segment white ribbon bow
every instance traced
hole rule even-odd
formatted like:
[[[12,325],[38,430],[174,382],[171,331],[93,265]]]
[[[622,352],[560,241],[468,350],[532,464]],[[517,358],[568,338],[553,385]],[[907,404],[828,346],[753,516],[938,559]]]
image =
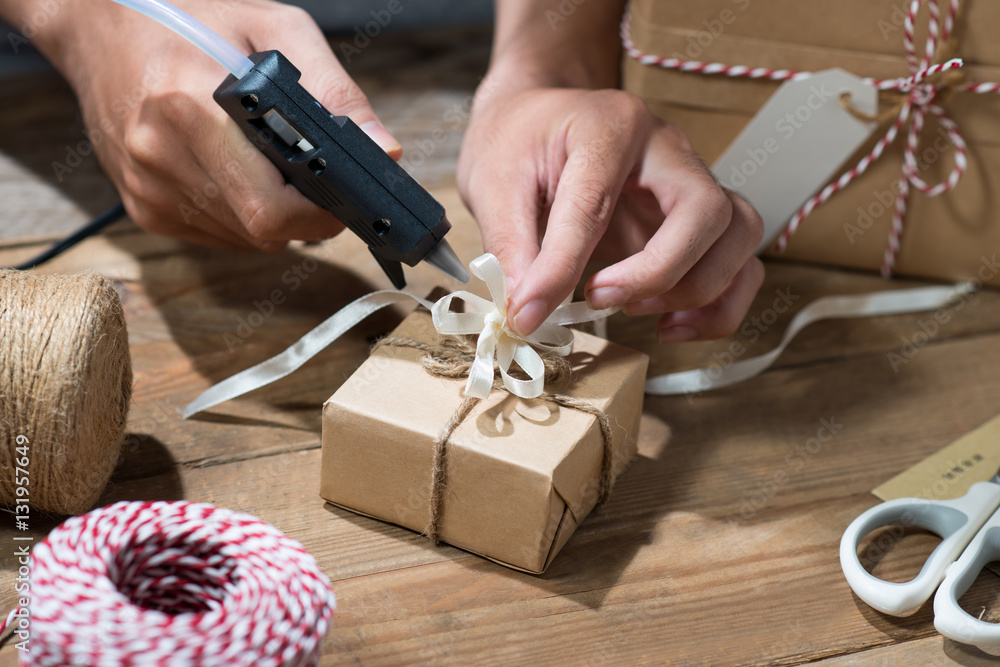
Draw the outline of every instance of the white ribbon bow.
[[[486,283],[492,298],[492,302],[465,291],[454,292],[438,300],[431,309],[435,328],[440,334],[451,335],[479,334],[475,359],[471,366],[465,390],[466,397],[486,398],[492,389],[495,364],[499,369],[505,389],[521,398],[537,398],[544,390],[544,364],[537,350],[564,356],[572,351],[574,336],[563,324],[584,322],[606,317],[618,309],[592,310],[583,302],[563,304],[531,335],[522,337],[513,332],[507,324],[507,309],[506,278],[498,259],[491,254],[484,254],[470,263],[470,272]],[[451,312],[450,308],[454,300],[464,301],[473,311],[464,313]],[[512,363],[516,363],[528,376],[527,380],[515,378],[508,373]]]

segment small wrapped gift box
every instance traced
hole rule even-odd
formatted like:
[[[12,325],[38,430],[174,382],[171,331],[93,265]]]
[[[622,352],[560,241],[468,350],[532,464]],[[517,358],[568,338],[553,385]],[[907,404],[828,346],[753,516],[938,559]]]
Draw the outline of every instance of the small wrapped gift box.
[[[629,27],[634,46],[640,53],[692,63],[691,71],[679,71],[641,62],[631,55],[624,55],[623,87],[645,99],[656,114],[682,127],[698,153],[712,165],[780,85],[768,75],[752,78],[703,73],[699,63],[760,68],[769,72],[815,72],[835,68],[882,81],[911,75],[903,40],[909,3],[896,0],[850,0],[834,3],[811,0],[780,0],[752,3],[746,0],[690,0],[675,2],[632,0]],[[938,90],[923,103],[941,106],[965,139],[967,165],[954,187],[933,197],[910,185],[898,250],[891,250],[895,204],[903,176],[904,148],[916,106],[894,141],[869,168],[807,215],[782,254],[787,258],[846,267],[949,280],[976,280],[1000,287],[1000,274],[995,257],[1000,246],[1000,226],[996,218],[1000,178],[1000,99],[995,82],[1000,82],[1000,42],[994,35],[1000,20],[1000,2],[962,2],[949,40],[937,41],[936,63],[955,56],[965,60],[961,68],[949,72],[951,84],[930,78]],[[948,181],[956,162],[953,141],[933,111],[919,133],[919,143],[912,152],[919,176],[930,186]],[[927,1],[915,15],[915,55],[922,59],[930,25],[947,25],[948,3],[938,3],[941,20],[932,23]],[[895,116],[886,118],[858,153],[846,160],[838,175],[858,165],[894,123]],[[895,91],[883,94],[883,111],[901,102],[902,97]],[[727,174],[717,174],[725,185]]]
[[[441,499],[435,534],[440,540],[521,571],[542,573],[635,453],[648,358],[643,354],[587,334],[574,331],[573,351],[566,358],[572,369],[568,383],[545,385],[546,393],[535,399],[523,399],[496,388],[464,417],[445,442],[443,480],[434,476],[436,440],[464,402],[465,379],[440,377],[426,371],[423,357],[441,344],[429,313],[421,308],[406,318],[323,406],[321,497],[338,506],[423,533],[432,521],[432,497]],[[598,415],[606,417],[607,441]]]

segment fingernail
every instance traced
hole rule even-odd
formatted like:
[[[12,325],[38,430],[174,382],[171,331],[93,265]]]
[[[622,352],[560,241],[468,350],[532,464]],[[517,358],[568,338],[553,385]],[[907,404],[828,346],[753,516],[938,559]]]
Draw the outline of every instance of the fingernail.
[[[683,325],[677,325],[666,328],[659,333],[659,339],[661,343],[674,343],[690,341],[695,339],[699,336],[697,330],[689,326]]]
[[[387,153],[395,159],[402,153],[402,146],[388,131],[380,121],[372,120],[361,125],[360,128]]]
[[[547,306],[545,302],[541,300],[534,300],[522,307],[514,316],[511,324],[515,334],[522,336],[526,336],[535,331],[544,320],[547,313]]]
[[[658,297],[651,297],[651,298],[625,304],[623,308],[625,314],[630,316],[651,314],[664,311],[663,301]]]
[[[585,296],[591,308],[596,309],[608,308],[625,304],[628,297],[624,290],[618,287],[611,286],[609,287],[601,287],[593,290]]]

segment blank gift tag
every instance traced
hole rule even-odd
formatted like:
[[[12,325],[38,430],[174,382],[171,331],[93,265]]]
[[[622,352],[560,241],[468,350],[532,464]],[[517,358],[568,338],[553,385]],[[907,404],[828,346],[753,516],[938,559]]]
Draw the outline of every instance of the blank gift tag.
[[[829,69],[798,80],[784,82],[718,160],[712,170],[722,185],[742,195],[753,204],[763,218],[765,231],[758,253],[767,248],[799,208],[838,174],[841,166],[870,136],[878,123],[858,120],[841,105],[840,97],[846,93],[852,106],[863,114],[874,115],[877,110],[878,91],[860,78],[840,69]]]
[[[904,497],[914,497],[937,500],[957,498],[964,495],[975,482],[988,480],[1000,469],[1000,415],[960,438],[943,449],[875,488],[872,493],[884,501]]]

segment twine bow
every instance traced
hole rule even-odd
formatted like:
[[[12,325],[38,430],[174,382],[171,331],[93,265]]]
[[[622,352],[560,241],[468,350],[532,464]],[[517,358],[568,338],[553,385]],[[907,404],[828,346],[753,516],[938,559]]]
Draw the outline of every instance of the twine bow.
[[[885,114],[864,120],[881,120],[895,116],[893,122],[873,148],[858,164],[811,199],[793,217],[779,238],[775,249],[783,253],[788,242],[805,216],[867,169],[869,165],[880,157],[887,146],[893,143],[902,127],[910,120],[903,156],[902,176],[899,180],[889,237],[881,268],[882,275],[890,277],[896,263],[911,186],[928,196],[937,196],[950,190],[958,183],[967,167],[967,146],[957,126],[941,105],[966,84],[966,76],[959,70],[964,64],[961,59],[949,57],[955,52],[955,43],[951,38],[958,7],[958,0],[950,0],[948,12],[942,22],[938,2],[928,2],[929,18],[929,32],[923,57],[918,60],[913,37],[915,15],[922,0],[911,0],[903,26],[904,49],[911,76],[888,80],[867,80],[881,91],[897,98],[897,102]],[[916,154],[920,136],[929,113],[935,116],[948,135],[954,149],[954,165],[944,181],[931,186],[920,176]],[[846,108],[854,115],[858,115],[848,102]]]
[[[947,114],[942,105],[958,90],[978,94],[1000,93],[1000,83],[984,83],[968,82],[963,73],[956,71],[964,65],[962,59],[950,57],[956,51],[952,34],[960,0],[948,0],[948,11],[941,21],[940,0],[928,1],[929,33],[922,57],[918,58],[914,44],[914,20],[922,0],[911,0],[903,26],[904,47],[910,72],[909,76],[885,80],[866,78],[866,82],[884,93],[895,94],[897,103],[883,115],[867,116],[859,113],[842,100],[848,110],[864,121],[880,121],[895,117],[892,123],[870,152],[855,165],[812,197],[792,217],[774,245],[777,252],[784,252],[789,240],[809,213],[867,170],[896,138],[903,126],[910,120],[903,158],[902,174],[895,203],[890,233],[881,268],[883,276],[890,276],[895,266],[911,187],[929,196],[936,196],[951,190],[961,178],[967,167],[967,146],[956,124]],[[754,68],[660,57],[640,51],[632,41],[629,29],[630,15],[626,12],[622,25],[622,42],[627,53],[642,64],[686,72],[779,81],[798,80],[809,77],[812,73],[782,69]],[[930,185],[920,175],[916,154],[919,140],[928,114],[934,115],[947,134],[954,148],[954,165],[948,176],[938,184]]]

